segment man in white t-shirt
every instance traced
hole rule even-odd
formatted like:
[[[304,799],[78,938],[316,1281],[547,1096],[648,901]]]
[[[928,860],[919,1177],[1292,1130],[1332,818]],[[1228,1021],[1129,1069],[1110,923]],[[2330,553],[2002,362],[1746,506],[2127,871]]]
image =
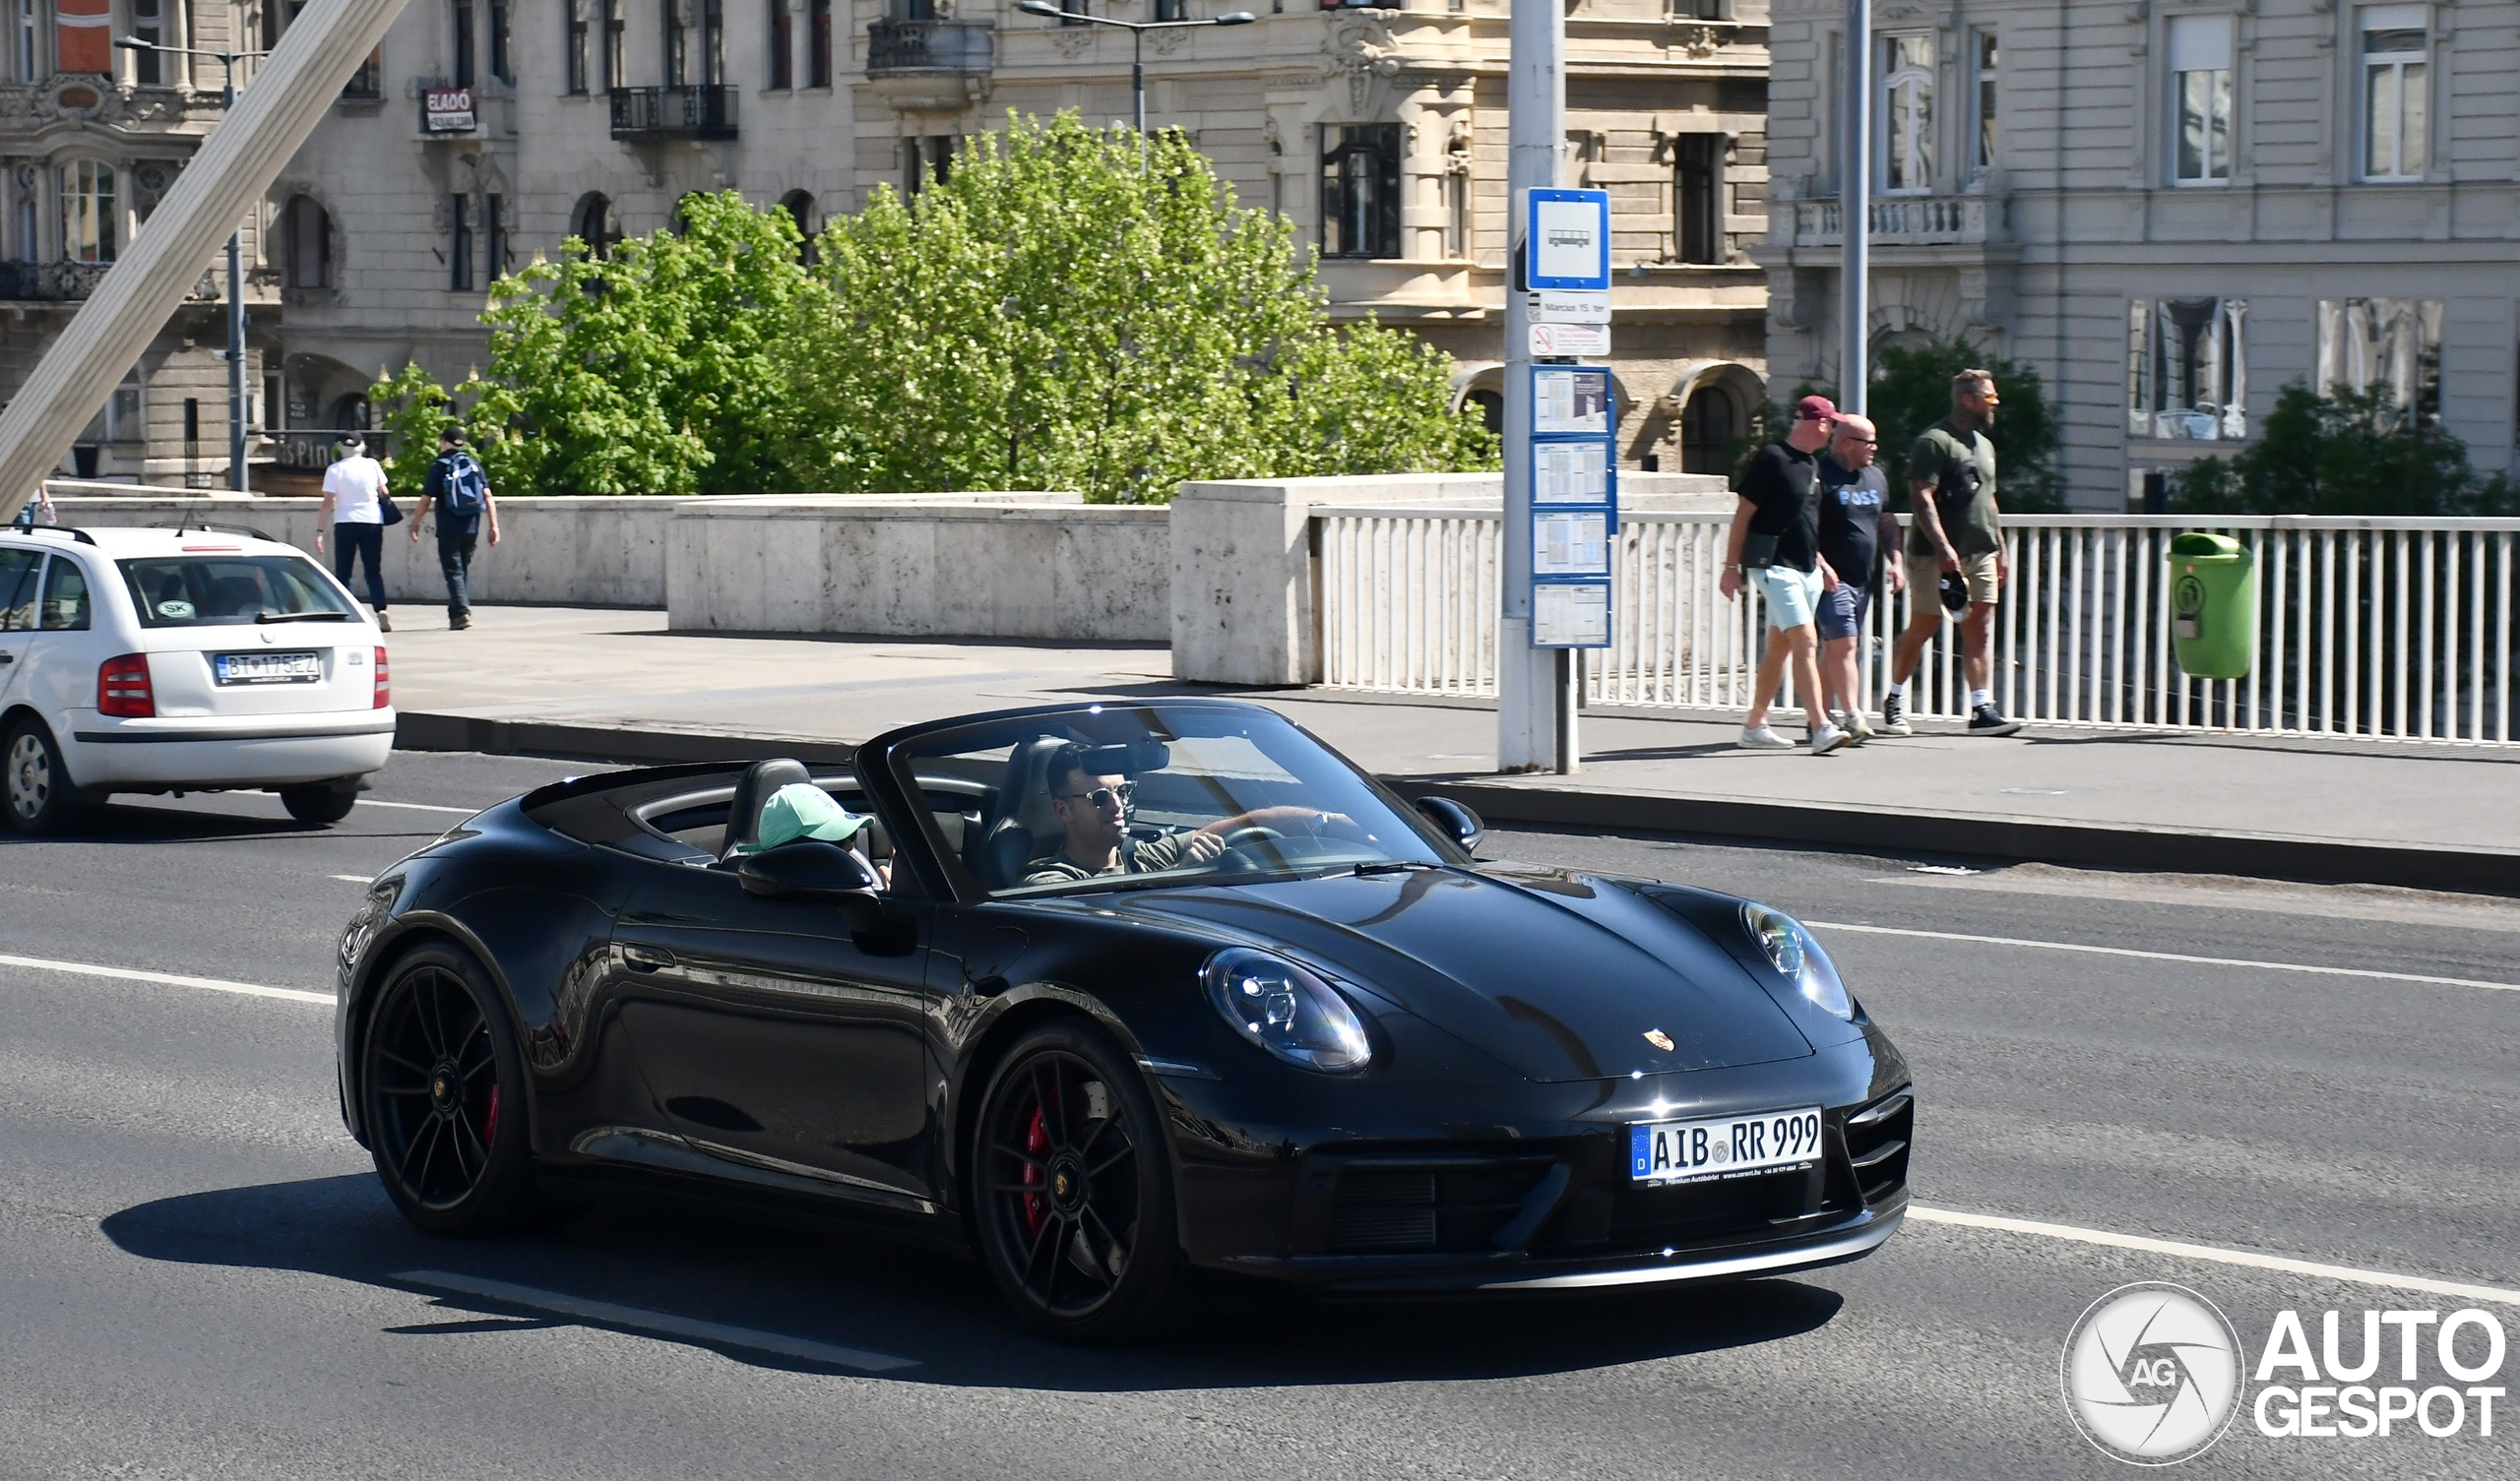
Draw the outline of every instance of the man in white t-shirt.
[[[339,440],[340,457],[326,471],[316,532],[316,553],[324,554],[326,529],[332,533],[335,574],[347,586],[359,560],[365,559],[369,601],[381,630],[392,631],[381,571],[382,534],[388,507],[386,474],[377,461],[365,455],[363,439],[354,432]]]

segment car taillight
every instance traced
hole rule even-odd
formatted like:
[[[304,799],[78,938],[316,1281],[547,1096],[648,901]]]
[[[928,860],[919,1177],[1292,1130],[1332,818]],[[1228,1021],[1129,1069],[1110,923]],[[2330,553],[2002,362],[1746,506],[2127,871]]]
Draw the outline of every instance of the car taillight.
[[[389,708],[391,694],[387,649],[381,646],[374,648],[373,686],[373,709]]]
[[[97,678],[97,709],[104,716],[130,718],[155,717],[154,694],[147,654],[131,653],[110,658],[100,665]]]

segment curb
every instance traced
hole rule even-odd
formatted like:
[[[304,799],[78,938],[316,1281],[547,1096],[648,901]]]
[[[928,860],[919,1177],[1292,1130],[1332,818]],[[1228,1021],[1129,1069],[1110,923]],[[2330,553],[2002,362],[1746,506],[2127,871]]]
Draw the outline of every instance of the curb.
[[[1489,822],[1612,831],[1641,831],[1724,838],[2137,870],[2213,874],[2317,883],[2376,884],[2426,890],[2520,895],[2520,850],[2468,850],[2410,843],[2380,843],[2233,832],[2178,832],[2161,829],[1675,794],[1610,793],[1454,777],[1383,776],[1403,796],[1437,795],[1465,803]],[[632,728],[405,711],[398,716],[396,750],[551,755],[637,766],[789,757],[811,764],[847,764],[856,745],[831,739]]]

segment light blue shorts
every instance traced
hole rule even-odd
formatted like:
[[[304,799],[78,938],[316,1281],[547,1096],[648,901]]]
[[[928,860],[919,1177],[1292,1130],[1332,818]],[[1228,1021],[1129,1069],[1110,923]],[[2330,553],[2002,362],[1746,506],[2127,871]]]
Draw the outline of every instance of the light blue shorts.
[[[1781,630],[1811,625],[1822,590],[1822,579],[1817,569],[1808,572],[1798,571],[1788,565],[1753,569],[1749,572],[1767,605],[1767,620],[1770,627]]]

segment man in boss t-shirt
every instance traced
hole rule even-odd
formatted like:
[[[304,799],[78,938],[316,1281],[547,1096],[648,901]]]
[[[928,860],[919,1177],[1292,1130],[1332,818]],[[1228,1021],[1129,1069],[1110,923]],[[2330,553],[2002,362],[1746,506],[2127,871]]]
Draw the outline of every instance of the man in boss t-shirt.
[[[324,554],[327,528],[332,531],[335,576],[346,586],[350,586],[357,561],[365,562],[369,601],[381,631],[392,631],[380,569],[387,482],[381,463],[365,455],[363,438],[354,433],[342,437],[336,447],[341,456],[326,471],[315,538],[315,553]]]
[[[1795,665],[1797,688],[1805,700],[1812,754],[1826,754],[1848,743],[1849,735],[1827,719],[1816,658],[1814,613],[1823,591],[1837,581],[1818,553],[1817,452],[1826,444],[1837,409],[1824,398],[1809,395],[1797,402],[1787,436],[1759,450],[1742,473],[1720,587],[1729,600],[1747,584],[1754,585],[1765,602],[1769,632],[1750,710],[1738,746],[1755,750],[1792,750],[1793,744],[1767,724],[1768,714],[1789,660]]]
[[[1906,712],[1906,684],[1943,619],[1937,603],[1924,595],[1950,576],[1966,586],[1967,606],[1960,623],[1970,710],[1969,735],[2002,736],[2019,731],[2021,722],[2005,717],[1992,702],[1990,646],[1995,612],[2005,575],[1996,492],[1996,456],[1989,435],[2000,402],[1990,372],[1967,368],[1954,377],[1951,414],[1920,436],[1911,451],[1909,473],[1915,516],[1906,543],[1907,575],[1918,593],[1909,624],[1896,644],[1891,683],[1884,698],[1882,734],[1912,735]]]
[[[1828,690],[1832,720],[1861,744],[1875,733],[1862,712],[1858,648],[1884,547],[1895,547],[1900,537],[1895,517],[1888,511],[1886,478],[1874,463],[1878,440],[1873,422],[1859,415],[1842,414],[1834,427],[1828,448],[1818,456],[1818,549],[1839,581],[1823,591],[1817,612],[1821,673]],[[1888,565],[1890,588],[1895,593],[1903,584],[1899,563]]]

